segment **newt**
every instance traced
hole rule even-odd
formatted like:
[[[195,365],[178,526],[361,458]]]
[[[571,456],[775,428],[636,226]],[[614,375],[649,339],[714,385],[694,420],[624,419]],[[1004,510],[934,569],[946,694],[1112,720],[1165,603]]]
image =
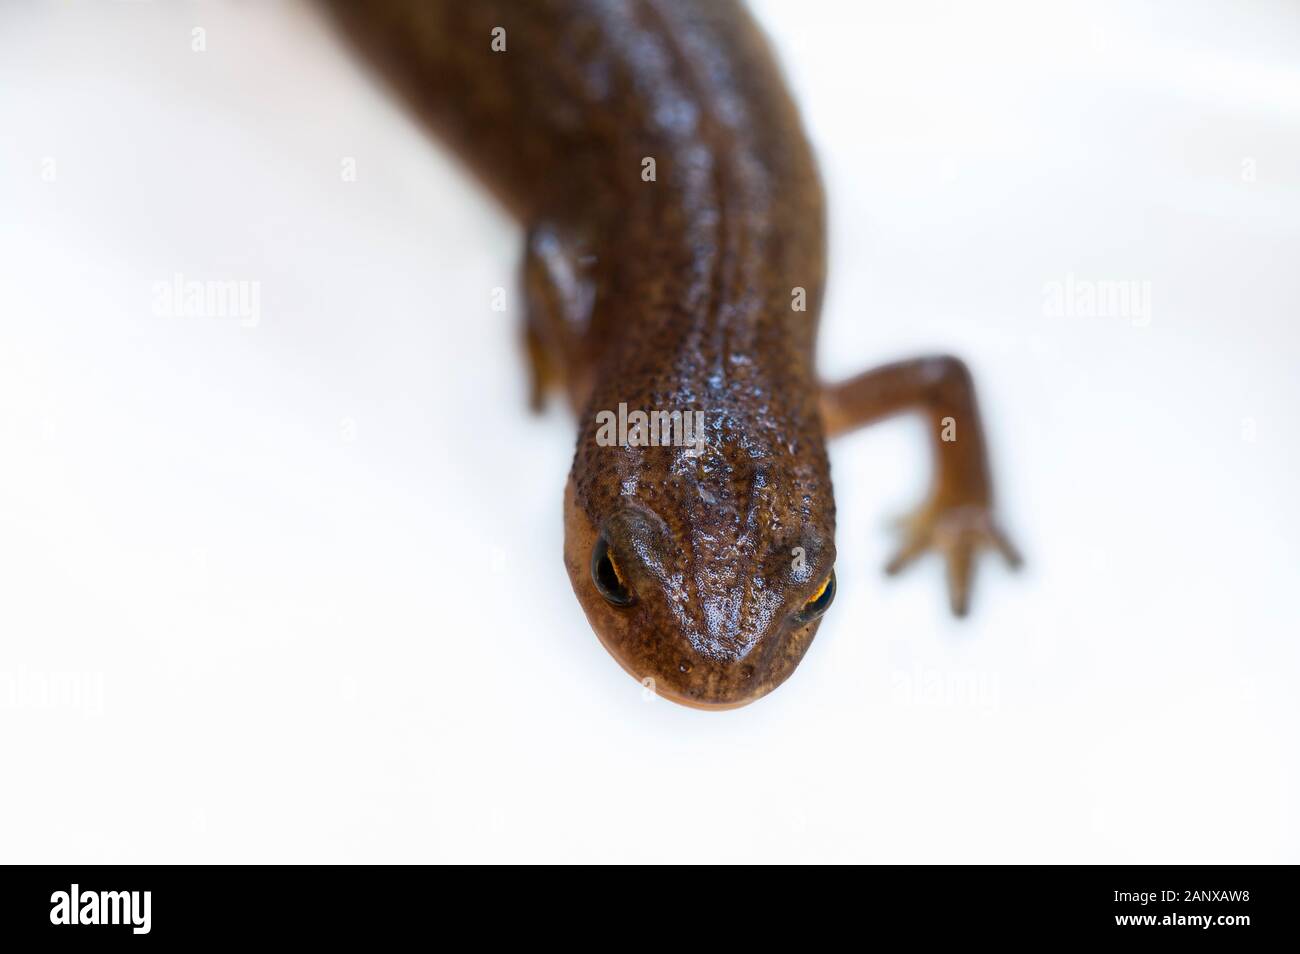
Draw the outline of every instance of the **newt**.
[[[983,550],[999,551],[1013,567],[1021,560],[994,518],[990,468],[971,374],[959,358],[939,354],[895,363],[828,385],[817,375],[813,356],[826,276],[826,202],[815,157],[768,41],[738,0],[324,0],[340,32],[390,82],[417,119],[442,137],[523,226],[523,336],[535,409],[555,390],[567,395],[578,421],[576,449],[564,496],[564,560],[575,594],[599,640],[630,675],[674,702],[715,710],[747,705],[789,678],[807,651],[836,593],[835,506],[826,447],[829,438],[912,409],[926,415],[935,466],[930,492],[904,525],[900,547],[886,569],[893,574],[928,550],[943,556],[953,613],[967,613],[974,562]]]

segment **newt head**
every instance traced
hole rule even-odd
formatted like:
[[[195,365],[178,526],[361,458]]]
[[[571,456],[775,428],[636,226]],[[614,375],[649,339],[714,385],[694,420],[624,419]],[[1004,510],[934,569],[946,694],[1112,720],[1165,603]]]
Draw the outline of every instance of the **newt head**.
[[[724,709],[747,705],[782,684],[801,660],[834,596],[834,509],[824,448],[756,442],[749,428],[737,439],[734,420],[715,423],[702,455],[680,446],[601,446],[584,430],[565,495],[565,561],[574,590],[600,641],[630,675],[669,700],[697,708]]]

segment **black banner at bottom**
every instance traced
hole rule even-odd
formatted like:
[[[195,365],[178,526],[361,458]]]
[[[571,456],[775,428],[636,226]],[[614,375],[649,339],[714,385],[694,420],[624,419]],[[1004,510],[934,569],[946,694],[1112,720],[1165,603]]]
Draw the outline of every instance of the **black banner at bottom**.
[[[525,872],[514,887],[499,886],[511,874],[493,874],[491,887],[475,885],[476,876],[418,867],[85,867],[5,867],[0,909],[6,942],[148,945],[156,941],[323,940],[335,945],[351,939],[371,945],[477,924],[489,910],[488,931],[499,941],[512,926],[548,941],[610,939],[610,928],[631,935],[705,929],[706,935],[748,933],[735,919],[759,915],[754,935],[766,938],[779,917],[791,932],[812,926],[815,935],[850,929],[867,938],[1042,939],[1119,940],[1240,944],[1251,940],[1288,941],[1296,935],[1291,869],[1274,867],[929,867],[878,868],[868,872],[826,871],[813,879],[804,871],[769,872],[704,867],[690,872],[622,873],[618,887],[589,888],[579,872],[574,890],[564,891],[556,876]]]

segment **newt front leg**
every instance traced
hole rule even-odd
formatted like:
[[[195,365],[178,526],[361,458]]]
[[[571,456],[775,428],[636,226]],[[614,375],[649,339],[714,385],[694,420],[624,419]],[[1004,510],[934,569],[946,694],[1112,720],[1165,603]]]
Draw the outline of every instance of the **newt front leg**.
[[[823,422],[828,438],[903,411],[917,408],[925,413],[936,465],[934,484],[924,504],[904,522],[901,548],[886,567],[887,573],[896,573],[928,549],[937,549],[946,560],[951,607],[958,617],[967,613],[975,553],[984,546],[998,549],[1013,568],[1021,564],[1020,556],[994,521],[992,513],[992,490],[985,442],[971,377],[964,363],[955,357],[941,356],[916,359],[888,365],[822,389],[821,399]]]

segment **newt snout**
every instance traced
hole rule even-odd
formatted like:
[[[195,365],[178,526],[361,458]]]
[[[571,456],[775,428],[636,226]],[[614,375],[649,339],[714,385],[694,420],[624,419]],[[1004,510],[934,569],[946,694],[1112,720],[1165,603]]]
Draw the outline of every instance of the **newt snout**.
[[[602,644],[630,675],[658,694],[681,704],[710,709],[734,708],[756,700],[784,682],[803,657],[834,594],[833,543],[801,541],[807,545],[786,546],[772,530],[782,526],[754,504],[741,521],[720,505],[688,516],[669,509],[666,517],[634,499],[617,501],[603,518],[592,519],[574,503],[573,482],[566,497],[566,560],[574,590]]]

